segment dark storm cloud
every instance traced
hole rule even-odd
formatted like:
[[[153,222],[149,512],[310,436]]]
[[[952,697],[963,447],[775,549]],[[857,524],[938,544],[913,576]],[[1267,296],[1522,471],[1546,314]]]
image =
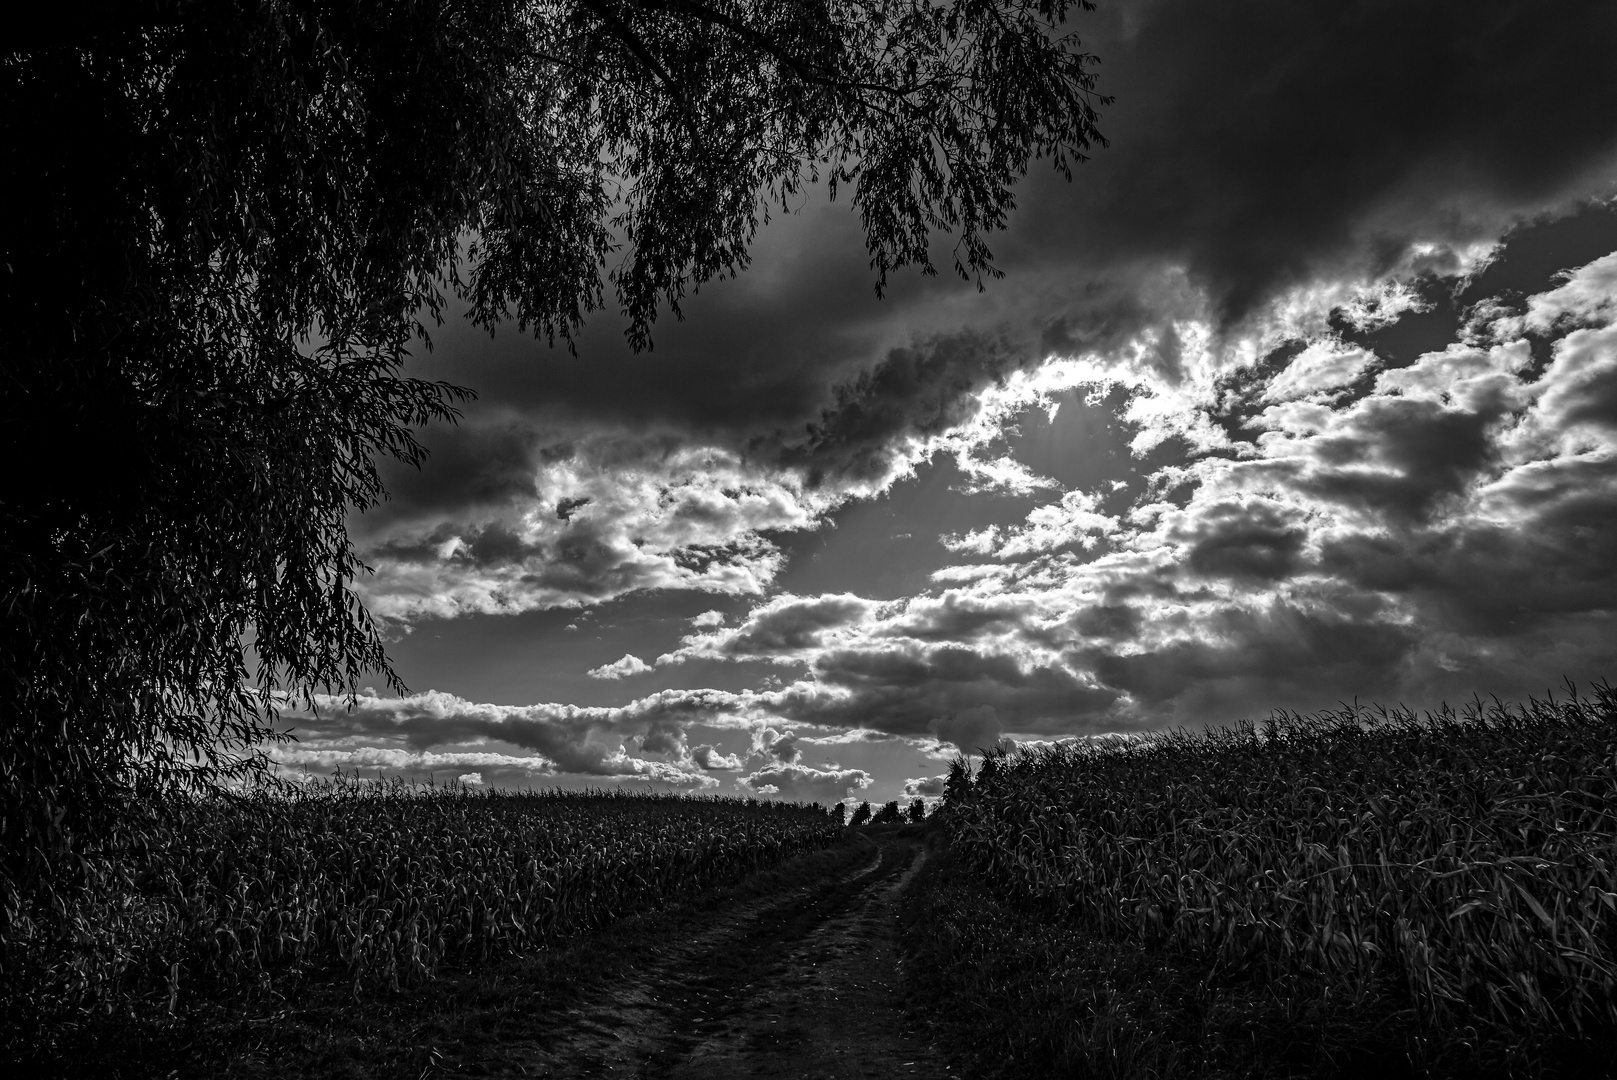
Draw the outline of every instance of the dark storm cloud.
[[[1012,737],[1121,731],[1326,706],[1343,697],[1430,700],[1479,690],[1521,694],[1560,677],[1609,675],[1617,558],[1617,255],[1555,281],[1523,275],[1562,268],[1547,253],[1488,264],[1489,246],[1520,223],[1564,212],[1617,183],[1617,4],[1140,0],[1074,18],[1117,101],[1102,118],[1110,143],[1066,185],[1032,173],[1010,232],[993,242],[1008,277],[982,293],[902,275],[885,304],[873,301],[856,222],[841,208],[809,210],[764,232],[752,273],[702,291],[684,324],[662,323],[652,356],[629,356],[610,317],[590,324],[576,361],[503,336],[494,346],[450,334],[421,373],[474,384],[484,395],[459,432],[428,436],[437,454],[422,473],[392,478],[399,497],[355,528],[379,563],[378,610],[402,619],[583,604],[654,588],[768,597],[785,558],[772,537],[817,526],[853,498],[877,496],[931,454],[977,455],[961,475],[1028,495],[1044,489],[993,456],[1022,411],[1049,400],[1033,384],[1108,391],[1141,456],[1122,492],[1055,490],[1016,524],[950,521],[943,548],[957,557],[924,594],[879,602],[848,593],[773,596],[729,623],[709,617],[659,661],[783,661],[799,666],[751,691],[670,690],[613,711],[411,700],[367,708],[315,732],[308,753],[371,753],[485,771],[522,768],[700,784],[733,769],[746,790],[826,800],[871,783],[868,772],[805,766],[801,748],[849,735],[970,751]],[[695,723],[750,731],[749,752],[687,743]],[[639,639],[597,674],[641,677],[656,645]],[[522,749],[538,765],[514,765],[477,743]]]
[[[1072,618],[1071,623],[1075,630],[1085,638],[1127,639],[1133,637],[1141,627],[1141,615],[1137,609],[1126,604],[1101,604],[1082,608]]]
[[[1487,430],[1503,411],[1489,408],[1462,412],[1446,409],[1438,402],[1383,398],[1359,411],[1352,429],[1322,441],[1314,450],[1320,468],[1308,486],[1320,497],[1400,521],[1420,520],[1434,512],[1444,498],[1458,495],[1482,469],[1495,449]]]
[[[537,431],[522,418],[494,415],[471,422],[433,428],[425,437],[431,448],[430,467],[419,469],[392,467],[387,471],[390,499],[369,516],[356,523],[361,534],[376,520],[410,519],[421,513],[457,513],[482,507],[497,508],[535,494],[535,465],[545,456],[567,451],[567,447],[546,447]]]
[[[1189,546],[1187,565],[1195,572],[1206,576],[1263,580],[1277,580],[1292,576],[1306,537],[1306,531],[1288,519],[1283,509],[1272,504],[1250,503],[1230,503],[1211,507],[1198,521],[1200,528]]]
[[[1427,627],[1487,637],[1512,638],[1553,621],[1558,614],[1611,610],[1617,601],[1612,575],[1612,559],[1603,552],[1568,552],[1569,545],[1558,542],[1533,542],[1499,530],[1475,530],[1465,534],[1422,538],[1417,547],[1393,546],[1381,548],[1362,536],[1329,550],[1326,566],[1350,580],[1419,602]],[[1529,572],[1530,559],[1556,560],[1554,573]],[[1605,506],[1608,523],[1614,506]]]
[[[959,412],[956,391],[1047,350],[1105,351],[1149,326],[1162,328],[1151,362],[1172,368],[1181,350],[1171,318],[1186,301],[1160,277],[1163,268],[1181,268],[1225,317],[1250,312],[1279,291],[1321,276],[1372,275],[1401,264],[1443,273],[1458,265],[1443,247],[1411,257],[1414,241],[1453,245],[1494,241],[1508,226],[1610,186],[1617,145],[1617,82],[1609,78],[1609,58],[1617,49],[1617,12],[1599,0],[1533,6],[1510,0],[1382,1],[1303,5],[1270,0],[1152,0],[1106,5],[1071,22],[1100,60],[1102,87],[1117,98],[1101,121],[1110,141],[1066,184],[1037,166],[1022,190],[1010,233],[992,242],[1009,276],[979,296],[947,279],[901,278],[886,304],[873,303],[858,228],[843,208],[809,212],[760,237],[755,277],[705,291],[684,326],[664,324],[652,359],[632,362],[611,344],[617,328],[603,325],[583,365],[560,364],[535,383],[534,400],[604,421],[620,415],[726,441],[790,452],[829,473],[871,471],[893,439]]]
[[[870,370],[853,369],[823,388],[825,404],[793,429],[708,433],[579,426],[579,416],[538,420],[526,431],[503,416],[492,429],[474,417],[465,436],[451,432],[442,475],[436,466],[402,476],[401,497],[366,514],[353,525],[365,556],[382,572],[366,586],[381,615],[402,619],[594,603],[646,588],[677,587],[755,594],[767,588],[782,561],[767,533],[812,529],[851,498],[878,494],[938,451],[952,453],[977,488],[1005,483],[1026,488],[1041,483],[1023,468],[973,456],[1001,434],[995,416],[986,416],[982,395],[1011,371],[1024,369],[1041,357],[1034,348],[964,331],[893,349]],[[489,475],[478,475],[472,461],[486,450]]]
[[[996,717],[1014,717],[1014,730],[1029,733],[1083,726],[1105,715],[1119,693],[1099,687],[1063,667],[1033,662],[1017,655],[957,645],[938,646],[884,641],[824,651],[814,660],[811,683],[799,683],[771,697],[771,705],[783,715],[800,722],[832,727],[865,727],[912,738],[938,734],[939,718],[965,717],[974,732],[991,730],[997,739]]]
[[[749,451],[773,460],[781,467],[803,470],[810,487],[838,483],[882,487],[895,468],[894,459],[910,441],[939,436],[969,420],[976,411],[979,391],[1008,372],[1043,358],[1031,345],[966,330],[890,350],[873,367],[833,386],[832,400],[807,427],[804,435],[794,440],[783,433],[754,440]]]
[[[1534,509],[1522,505],[1518,520],[1507,527],[1492,523],[1458,523],[1446,529],[1392,536],[1351,534],[1324,545],[1321,569],[1362,588],[1405,598],[1418,605],[1426,628],[1489,638],[1511,638],[1555,625],[1560,616],[1617,610],[1617,493],[1617,479],[1608,465],[1596,476],[1581,477],[1557,499],[1541,489],[1531,492]]]
[[[1108,4],[1071,22],[1100,60],[1102,87],[1117,98],[1101,121],[1110,141],[1067,185],[1039,167],[1030,172],[1010,234],[993,243],[1009,276],[979,299],[943,281],[909,283],[886,309],[909,330],[983,332],[1010,327],[1016,338],[1098,350],[1162,319],[1164,299],[1141,276],[1150,264],[1182,265],[1228,316],[1248,312],[1276,292],[1319,275],[1381,272],[1406,259],[1412,241],[1491,242],[1510,224],[1609,185],[1617,138],[1617,85],[1609,78],[1610,56],[1617,51],[1617,9],[1597,0],[1534,6],[1514,0],[1375,0],[1314,5],[1258,0],[1206,4],[1192,0]],[[846,285],[820,268],[839,263],[857,274],[864,257],[845,230],[828,230],[824,237],[793,238],[792,297],[804,314],[767,328],[752,323],[754,356],[770,356],[774,343],[833,334],[849,345],[884,340],[848,332],[881,317],[866,304],[848,305],[857,315],[827,318],[822,290],[841,296]],[[850,361],[873,373],[865,392],[875,412],[841,408],[847,421],[825,427],[827,436],[857,445],[872,429],[852,422],[909,412],[936,389],[891,378],[898,353],[832,354],[838,377]],[[1160,352],[1171,360],[1178,350],[1170,328]],[[836,395],[808,396],[818,414]],[[1437,250],[1430,269],[1453,268]],[[753,371],[760,390],[772,377]]]
[[[928,728],[942,743],[952,744],[960,754],[966,755],[983,752],[1000,746],[1003,732],[996,708],[990,705],[977,705],[952,713],[945,713],[933,719]]]
[[[1251,388],[1246,441],[1160,468],[1132,510],[1110,518],[1073,492],[1028,512],[1026,524],[948,540],[952,550],[996,561],[940,576],[961,586],[868,607],[829,636],[806,639],[792,655],[808,662],[801,680],[767,697],[767,709],[794,722],[869,729],[971,749],[1011,735],[1089,732],[1233,719],[1279,707],[1315,709],[1358,696],[1430,701],[1480,688],[1515,694],[1539,690],[1546,670],[1585,679],[1605,674],[1617,584],[1617,437],[1609,390],[1617,378],[1617,254],[1580,267],[1540,294],[1497,304],[1459,340],[1393,368],[1340,339],[1320,339],[1266,369]],[[1216,379],[1196,384],[1147,383],[1138,424],[1185,430],[1174,410],[1206,414],[1223,407]],[[1073,551],[1074,524],[1106,528],[1108,548],[1092,555]],[[1520,333],[1543,331],[1542,360]],[[811,611],[813,600],[792,596],[790,604]]]
[[[1530,215],[1609,180],[1617,136],[1617,83],[1608,76],[1617,42],[1617,9],[1600,0],[1544,5],[1504,0],[1365,0],[1319,5],[1253,0],[1209,4],[1176,0],[1116,5],[1076,24],[1101,59],[1102,86],[1118,98],[1102,122],[1113,144],[1082,170],[1071,192],[1041,182],[1023,220],[1038,236],[1018,236],[1018,251],[1079,251],[1081,260],[1134,260],[1155,255],[1182,262],[1227,315],[1243,314],[1279,289],[1321,273],[1392,268],[1413,240],[1491,241],[1512,218]]]
[[[985,561],[938,577],[956,585],[881,603],[849,593],[775,596],[728,626],[711,612],[665,661],[791,660],[801,675],[765,691],[665,690],[618,708],[478,705],[446,694],[363,700],[355,712],[302,719],[306,740],[283,763],[476,771],[490,777],[573,774],[694,787],[717,785],[714,771],[733,772],[744,791],[830,800],[872,781],[866,771],[806,766],[803,747],[886,739],[928,754],[975,751],[1014,738],[1114,732],[1261,715],[1273,707],[1315,709],[1349,698],[1430,701],[1478,690],[1520,696],[1565,673],[1581,680],[1609,672],[1612,612],[1617,609],[1617,511],[1617,253],[1576,268],[1531,297],[1497,297],[1466,324],[1463,338],[1394,366],[1329,334],[1290,352],[1242,390],[1241,441],[1183,455],[1147,477],[1132,505],[1108,513],[1094,493],[1066,492],[1027,511],[1025,523],[949,539],[949,548]],[[1188,430],[1227,403],[1215,368],[1190,380],[1142,379],[1128,414],[1143,434]],[[734,461],[706,455],[686,464],[703,482],[685,493],[691,509],[657,493],[663,529],[722,518],[740,503],[716,474]],[[591,480],[586,501],[546,512],[558,536],[613,499],[633,510],[632,498]],[[751,733],[746,754],[688,744],[695,724]],[[630,653],[599,670],[632,673],[645,666]],[[456,537],[472,563],[477,541]],[[1074,541],[1104,536],[1104,548]],[[555,466],[576,469],[577,453]]]
[[[1277,602],[1258,612],[1230,606],[1202,624],[1198,636],[1159,648],[1122,654],[1096,649],[1079,650],[1070,658],[1075,665],[1091,671],[1106,685],[1125,692],[1150,713],[1171,701],[1187,714],[1222,714],[1269,707],[1265,702],[1358,694],[1361,687],[1381,682],[1389,669],[1395,669],[1414,646],[1414,632],[1391,621],[1348,618],[1336,613],[1322,614]]]
[[[609,312],[586,327],[576,359],[504,330],[496,342],[450,327],[420,373],[471,384],[483,394],[460,430],[428,433],[435,455],[423,472],[389,471],[397,499],[355,523],[368,556],[414,563],[373,583],[383,613],[403,618],[591,603],[647,588],[698,588],[731,594],[764,592],[781,563],[759,531],[806,529],[851,497],[878,494],[929,454],[962,450],[945,439],[975,416],[986,392],[1055,351],[1083,353],[1174,384],[1206,343],[1186,336],[1198,320],[1229,321],[1296,285],[1338,286],[1387,270],[1451,272],[1513,224],[1611,186],[1617,153],[1617,83],[1607,71],[1617,44],[1617,10],[1607,3],[1373,2],[1298,5],[1269,0],[1149,0],[1075,15],[1073,26],[1100,60],[1103,89],[1118,99],[1102,119],[1110,142],[1065,185],[1036,168],[1022,189],[1010,232],[994,241],[1007,277],[980,295],[951,281],[900,274],[885,302],[874,300],[857,222],[845,207],[813,205],[763,231],[749,272],[706,288],[687,305],[688,322],[663,321],[652,355],[630,356]],[[680,454],[698,447],[729,457],[729,475],[698,498],[681,498]],[[1467,464],[1459,460],[1428,489],[1345,490],[1420,513]],[[1457,431],[1407,453],[1461,455],[1479,450],[1476,432]],[[664,491],[675,491],[680,517],[648,513]],[[1327,369],[1296,380],[1294,395],[1337,375]],[[463,540],[446,567],[437,536]],[[577,499],[592,499],[578,517],[553,520]],[[749,506],[725,493],[768,489]],[[628,483],[637,500],[610,498]]]
[[[938,307],[960,309],[963,291],[948,280],[903,279],[887,305],[875,304],[856,219],[841,206],[764,231],[751,275],[703,291],[684,326],[665,319],[652,356],[633,359],[618,344],[619,326],[605,316],[586,334],[581,360],[524,358],[498,383],[472,377],[495,401],[569,410],[596,423],[617,419],[693,432],[793,432],[839,406],[834,386],[855,370],[871,371],[913,331],[991,330],[995,313],[1027,314],[1056,341],[1092,342],[1097,332],[1125,333],[1157,315],[1148,297],[1108,286],[1141,260],[1183,262],[1226,306],[1247,307],[1273,289],[1344,261],[1373,269],[1397,261],[1412,238],[1492,239],[1508,217],[1537,212],[1571,193],[1610,155],[1617,126],[1617,92],[1605,74],[1616,37],[1610,5],[1594,2],[1530,5],[1502,2],[1288,4],[1262,0],[1213,4],[1178,2],[1115,4],[1074,19],[1116,100],[1103,119],[1111,144],[1081,168],[1070,186],[1035,168],[1010,234],[995,244],[1012,276],[952,319]],[[1056,269],[1069,280],[1064,288],[1042,271]]]

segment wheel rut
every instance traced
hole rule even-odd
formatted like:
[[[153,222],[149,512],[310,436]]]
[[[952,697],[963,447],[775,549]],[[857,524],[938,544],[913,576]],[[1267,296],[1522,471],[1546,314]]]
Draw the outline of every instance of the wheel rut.
[[[648,1080],[760,1080],[954,1076],[934,1047],[905,1017],[899,985],[901,960],[896,947],[897,903],[902,890],[926,856],[913,837],[874,836],[870,858],[856,869],[782,896],[736,904],[710,913],[705,925],[649,947],[627,977],[605,985],[557,1016],[517,1074],[566,1080],[585,1077],[633,1077]]]

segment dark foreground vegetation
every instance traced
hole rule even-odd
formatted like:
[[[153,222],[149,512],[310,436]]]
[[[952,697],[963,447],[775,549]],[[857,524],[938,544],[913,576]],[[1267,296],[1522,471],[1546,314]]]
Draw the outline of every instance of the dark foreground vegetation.
[[[186,997],[175,1014],[88,1016],[74,1028],[73,1038],[10,1074],[65,1080],[145,1080],[282,1080],[294,1076],[332,1080],[422,1080],[429,1077],[547,1075],[542,1063],[570,1045],[594,1043],[597,1050],[618,1047],[617,1029],[603,1025],[602,1004],[621,994],[635,995],[635,983],[661,951],[683,951],[743,912],[782,914],[739,927],[747,948],[694,949],[712,962],[691,971],[687,986],[656,1002],[684,1021],[715,1018],[715,990],[740,987],[742,1000],[751,999],[760,957],[774,957],[777,943],[798,935],[812,909],[848,890],[843,880],[870,862],[873,845],[858,831],[844,830],[841,841],[643,913],[622,918],[598,932],[563,940],[536,951],[441,969],[433,979],[399,992],[380,989],[355,996],[346,982],[309,980],[293,995]],[[598,1054],[585,1052],[568,1075],[611,1076]]]
[[[773,968],[834,909],[866,888],[850,874],[876,850],[928,848],[901,901],[902,995],[965,1076],[986,1078],[1603,1077],[1617,1058],[1617,692],[1602,684],[1589,695],[1416,714],[1355,709],[1218,731],[1025,748],[954,768],[943,805],[928,816],[889,805],[852,828],[818,807],[674,796],[490,794],[348,782],[182,801],[116,835],[5,956],[5,1056],[32,1076],[416,1076],[507,1070],[615,1034],[566,1019],[624,995],[646,960],[697,934],[741,934],[749,961],[715,946],[735,971],[664,972],[702,991],[672,1013],[706,1026],[688,1039],[723,1039],[764,982],[802,976]]]
[[[80,880],[18,922],[22,932],[6,944],[3,978],[5,1055],[43,1068],[77,1058],[85,1042],[103,1041],[110,1027],[156,1031],[203,1006],[234,1001],[239,1011],[263,1010],[316,987],[338,988],[349,1001],[410,988],[438,974],[536,950],[718,886],[835,841],[844,831],[819,807],[736,799],[614,793],[489,793],[336,780],[292,790],[260,789],[249,795],[181,800],[111,836],[107,848],[86,858]]]
[[[1215,1077],[1324,1076],[1607,1076],[1617,1058],[1617,694],[1603,684],[1588,697],[1485,704],[1428,714],[1351,708],[1310,717],[1280,715],[1264,726],[1098,744],[1078,743],[989,755],[975,776],[956,766],[932,859],[916,880],[905,921],[912,993],[945,1039],[979,1076]]]

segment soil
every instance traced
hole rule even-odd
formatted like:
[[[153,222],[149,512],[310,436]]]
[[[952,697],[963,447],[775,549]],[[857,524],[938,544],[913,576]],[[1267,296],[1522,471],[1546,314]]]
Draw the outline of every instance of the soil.
[[[869,834],[869,859],[846,873],[772,897],[742,901],[706,914],[703,929],[649,946],[627,975],[593,989],[546,1025],[551,1033],[518,1068],[519,1074],[547,1078],[634,1077],[649,1080],[757,1080],[921,1077],[935,1079],[958,1076],[902,1008],[901,959],[896,948],[897,906],[903,888],[927,855],[913,835],[898,831]]]

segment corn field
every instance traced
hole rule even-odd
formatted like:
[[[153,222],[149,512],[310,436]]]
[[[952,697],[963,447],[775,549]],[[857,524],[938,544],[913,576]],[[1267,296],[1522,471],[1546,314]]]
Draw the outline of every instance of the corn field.
[[[430,977],[441,968],[534,949],[832,842],[842,831],[821,808],[740,799],[621,793],[512,793],[358,783],[350,779],[314,783],[305,788],[190,801],[168,809],[156,830],[148,823],[120,839],[120,850],[87,859],[81,884],[49,917],[27,923],[5,958],[8,1011],[15,1015],[180,1007],[191,994],[289,989],[308,977],[351,980],[354,991],[397,989]]]
[[[1070,742],[989,756],[974,780],[958,763],[944,817],[951,847],[963,862],[1010,899],[1111,938],[1186,951],[1213,964],[1262,972],[1304,969],[1353,986],[1370,975],[1406,985],[1420,1016],[1436,1024],[1468,1023],[1494,1031],[1559,1030],[1573,1035],[1617,1024],[1617,692],[1601,684],[1592,697],[1483,703],[1431,713],[1351,707],[1312,716],[1278,714],[1267,723],[1193,734],[1178,732],[1107,744]]]

